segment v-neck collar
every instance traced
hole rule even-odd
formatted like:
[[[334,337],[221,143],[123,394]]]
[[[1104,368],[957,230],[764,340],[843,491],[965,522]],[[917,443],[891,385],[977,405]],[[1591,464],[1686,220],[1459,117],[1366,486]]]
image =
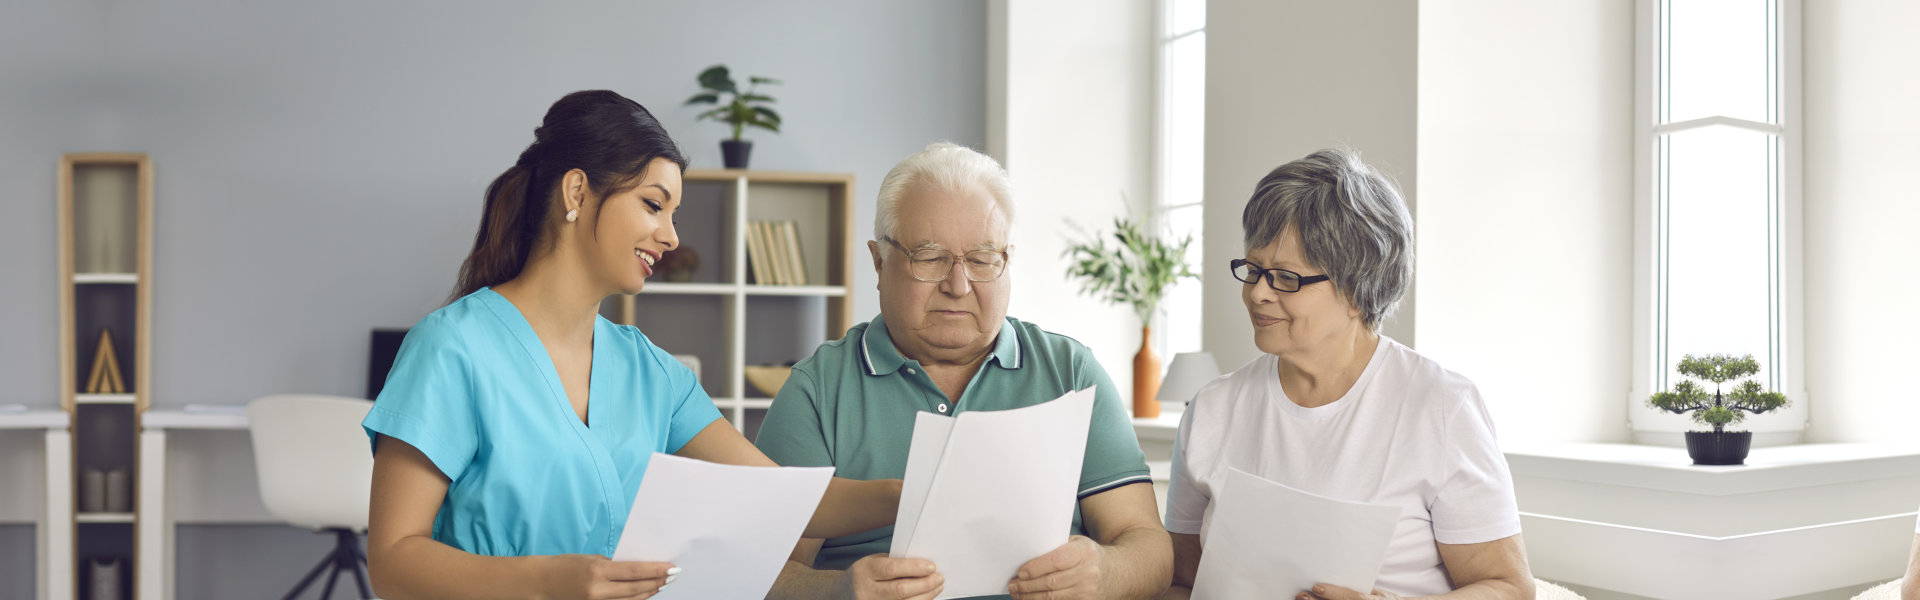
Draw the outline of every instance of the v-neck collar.
[[[589,429],[588,423],[593,422],[596,399],[607,399],[603,394],[596,393],[597,382],[608,378],[590,376],[588,388],[588,418],[584,423],[573,410],[550,356],[530,323],[513,303],[489,287],[484,287],[474,293],[502,322],[520,344],[546,381],[553,408],[558,411],[577,440],[586,447],[598,473],[606,514],[610,525],[605,554],[612,554],[620,532],[625,508],[619,500],[624,495],[619,472],[614,466],[610,449],[598,433]],[[612,346],[609,332],[603,319],[596,315],[592,342],[591,373],[610,374],[611,352],[601,351]]]

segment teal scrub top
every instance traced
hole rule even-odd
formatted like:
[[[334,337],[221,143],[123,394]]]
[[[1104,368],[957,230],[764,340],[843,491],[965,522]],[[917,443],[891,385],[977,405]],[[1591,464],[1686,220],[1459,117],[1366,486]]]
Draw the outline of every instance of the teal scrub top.
[[[587,423],[578,418],[536,333],[511,301],[485,287],[426,316],[407,333],[385,385],[362,425],[374,445],[380,433],[417,447],[451,482],[432,526],[432,538],[469,553],[494,556],[593,554],[612,556],[652,452],[673,453],[721,416],[690,370],[633,328],[595,319]]]

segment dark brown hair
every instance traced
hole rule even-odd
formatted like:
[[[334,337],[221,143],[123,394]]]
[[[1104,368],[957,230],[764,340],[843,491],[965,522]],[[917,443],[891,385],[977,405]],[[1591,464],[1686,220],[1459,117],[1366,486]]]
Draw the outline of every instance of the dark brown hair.
[[[664,157],[684,170],[688,163],[661,124],[642,105],[611,91],[593,90],[570,93],[553,104],[534,133],[535,141],[521,153],[516,163],[493,181],[486,192],[482,218],[473,247],[462,266],[451,302],[485,287],[501,284],[519,275],[543,238],[559,178],[575,168],[584,172],[593,195],[603,198],[637,186],[652,160]]]

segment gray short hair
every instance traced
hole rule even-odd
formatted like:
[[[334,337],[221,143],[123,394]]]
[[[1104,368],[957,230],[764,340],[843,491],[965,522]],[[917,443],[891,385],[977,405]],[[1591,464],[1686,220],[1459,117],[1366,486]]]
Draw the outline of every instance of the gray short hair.
[[[1246,250],[1251,251],[1275,242],[1289,226],[1297,231],[1307,261],[1328,274],[1334,286],[1361,312],[1364,323],[1377,331],[1383,319],[1391,315],[1413,280],[1413,223],[1406,204],[1392,182],[1360,160],[1358,152],[1348,149],[1325,149],[1275,168],[1260,181],[1242,214]]]
[[[960,192],[974,185],[983,188],[992,196],[1010,226],[1013,218],[1010,180],[1005,169],[991,157],[969,148],[946,142],[936,142],[898,162],[883,179],[879,188],[874,229],[875,238],[892,238],[898,226],[898,209],[908,190],[921,186],[930,186],[939,191]]]

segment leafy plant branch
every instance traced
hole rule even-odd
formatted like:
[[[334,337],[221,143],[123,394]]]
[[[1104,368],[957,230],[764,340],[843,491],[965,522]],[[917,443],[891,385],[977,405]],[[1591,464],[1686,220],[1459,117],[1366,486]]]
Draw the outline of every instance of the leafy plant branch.
[[[1082,280],[1081,293],[1113,303],[1130,306],[1144,325],[1149,323],[1167,289],[1182,279],[1199,279],[1184,259],[1193,237],[1188,235],[1170,243],[1144,231],[1141,223],[1116,216],[1112,236],[1090,235],[1081,241],[1070,244],[1062,255],[1070,260],[1069,277]]]
[[[776,100],[770,96],[757,92],[757,86],[764,84],[780,84],[779,80],[757,76],[749,77],[749,86],[741,90],[725,65],[714,65],[701,73],[697,78],[703,89],[683,103],[688,106],[699,104],[718,106],[697,115],[696,120],[714,120],[728,124],[732,130],[732,140],[741,140],[746,126],[760,127],[778,134],[782,122],[780,115],[767,105]]]

